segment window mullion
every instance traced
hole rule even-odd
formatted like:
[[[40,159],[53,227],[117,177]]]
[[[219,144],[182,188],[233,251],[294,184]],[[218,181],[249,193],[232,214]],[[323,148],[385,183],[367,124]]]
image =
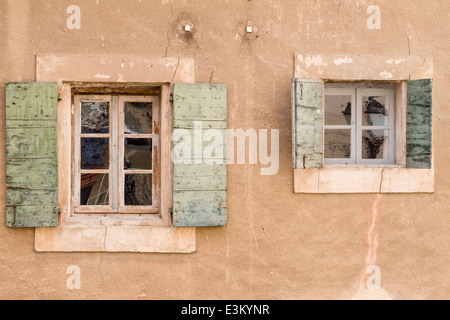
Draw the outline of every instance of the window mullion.
[[[156,136],[152,140],[152,207],[159,207],[159,180],[161,176],[160,167],[160,133],[161,129],[160,120],[160,106],[158,101],[153,104],[152,114],[153,120],[153,124],[152,133]]]
[[[74,103],[73,128],[74,126],[73,135],[73,139],[74,143],[73,148],[73,155],[74,161],[73,170],[74,180],[73,178],[74,197],[73,201],[76,208],[80,207],[80,202],[81,196],[80,192],[81,182],[81,172],[80,174],[81,166],[80,167],[81,159],[81,143],[80,139],[81,129],[81,101],[79,97],[75,95],[74,99]]]
[[[352,140],[351,138],[352,143],[351,148],[351,162],[356,165],[357,159],[357,152],[356,148],[357,142],[356,144],[357,138],[357,131],[356,127],[357,121],[357,117],[358,113],[357,112],[357,90],[358,89],[354,88],[352,98],[352,109],[351,126],[352,124],[351,130],[351,134]]]
[[[120,155],[118,151],[120,143],[119,136],[119,110],[118,99],[117,95],[112,97],[111,128],[110,132],[111,136],[111,153],[110,160],[111,158],[110,174],[111,206],[114,211],[118,211],[118,187],[119,189],[118,177],[120,176],[119,167],[120,159],[119,157]]]
[[[362,99],[360,89],[359,91],[356,87],[355,90],[355,95],[356,99],[355,106],[356,107],[355,114],[356,118],[355,139],[355,163],[360,163],[362,158]]]
[[[390,107],[389,117],[388,122],[389,120],[389,144],[388,148],[389,152],[389,158],[394,164],[396,160],[395,157],[396,140],[395,135],[396,110],[395,91],[392,91],[389,97],[389,109]]]
[[[124,189],[125,185],[124,153],[125,153],[124,147],[125,131],[125,127],[124,102],[123,97],[117,97],[117,113],[118,139],[117,160],[118,158],[117,173],[117,193],[118,213],[121,213],[125,205]]]

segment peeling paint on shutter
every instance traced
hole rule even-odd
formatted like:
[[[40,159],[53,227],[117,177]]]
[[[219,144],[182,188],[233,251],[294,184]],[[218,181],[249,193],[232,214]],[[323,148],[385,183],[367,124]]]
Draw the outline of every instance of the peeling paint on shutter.
[[[431,168],[432,140],[432,79],[424,79],[422,80],[413,80],[407,81],[407,115],[406,138],[406,164],[407,168],[420,168],[427,169]]]
[[[12,227],[56,227],[58,223],[57,170],[57,88],[56,83],[7,83],[6,88],[6,163],[7,203],[7,226]]]
[[[174,130],[182,130],[191,137],[191,155],[183,155],[189,163],[180,163],[174,162],[173,193],[173,226],[180,227],[223,226],[227,224],[226,192],[227,184],[226,152],[227,104],[227,85],[215,84],[174,84]],[[212,163],[205,152],[211,142],[205,135],[211,129],[210,133],[220,135],[224,145],[220,148],[222,155],[221,159]]]
[[[323,107],[323,81],[318,79],[292,79],[292,119],[293,147],[294,168],[323,168]]]

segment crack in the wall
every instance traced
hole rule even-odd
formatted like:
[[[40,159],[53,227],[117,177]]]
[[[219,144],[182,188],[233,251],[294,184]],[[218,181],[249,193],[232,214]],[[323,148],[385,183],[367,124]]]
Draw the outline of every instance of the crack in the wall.
[[[380,287],[371,288],[366,282],[374,276],[380,277],[381,275],[380,271],[378,271],[378,275],[373,275],[369,277],[369,270],[373,270],[372,266],[379,270],[379,267],[375,265],[377,258],[378,241],[377,222],[380,212],[379,204],[383,195],[379,192],[375,197],[370,210],[369,221],[369,226],[367,234],[368,252],[365,261],[365,265],[360,276],[360,281],[358,290],[352,299],[355,300],[392,300],[391,296],[387,291]],[[381,278],[379,278],[379,286],[381,283]]]
[[[368,251],[365,260],[365,265],[363,270],[360,276],[360,280],[358,292],[363,292],[366,288],[366,281],[368,277],[368,268],[376,263],[377,256],[378,242],[377,221],[380,213],[379,204],[381,200],[382,196],[382,189],[384,177],[384,168],[382,168],[380,174],[380,181],[378,193],[375,197],[373,201],[370,209],[369,218],[369,227],[367,233],[366,239],[368,247]]]
[[[410,37],[409,36],[405,30],[401,27],[399,25],[396,20],[395,15],[391,14],[391,15],[393,19],[393,20],[397,26],[402,32],[406,37],[407,38],[408,50],[408,55],[412,55],[411,54]]]
[[[105,226],[105,232],[103,246],[103,252],[106,252],[106,245],[107,233],[108,229],[107,225],[104,224],[102,219],[99,220],[100,224],[100,225]]]
[[[376,256],[378,245],[378,235],[376,227],[377,220],[379,215],[379,209],[378,205],[382,197],[382,193],[376,195],[371,207],[369,219],[370,219],[370,223],[369,228],[367,234],[368,252],[365,261],[365,266],[362,273],[360,277],[360,289],[364,288],[367,275],[367,270],[370,266],[375,264],[376,260]]]
[[[100,257],[99,262],[97,268],[99,272],[99,274],[103,284],[103,288],[106,288],[106,283],[103,277],[101,266],[103,258],[103,252],[100,252]],[[106,229],[107,231],[107,228]],[[106,232],[105,233],[106,235]]]
[[[213,67],[211,73],[209,81],[210,84],[212,82],[215,70],[215,67]]]
[[[173,83],[179,67],[181,57],[178,57],[178,59],[177,64],[172,77],[170,84],[171,87]]]
[[[97,267],[98,271],[99,274],[103,284],[103,287],[106,288],[106,283],[103,277],[101,266],[103,258],[103,253],[106,252],[106,243],[108,228],[108,226],[104,224],[102,220],[100,220],[100,224],[103,226],[105,226],[105,231],[104,240],[103,251],[100,252],[100,257],[99,262]]]
[[[404,32],[406,37],[407,37],[408,49],[408,55],[411,55],[411,49],[410,42],[410,38],[406,32]]]
[[[167,57],[169,48],[171,44],[170,39],[170,32],[174,15],[173,8],[173,1],[171,1],[171,19],[168,23],[168,27],[166,35],[167,41],[167,45],[165,49],[165,57]]]
[[[104,250],[106,253],[107,247],[107,240],[108,226],[106,226],[105,229],[104,245]]]
[[[417,70],[422,70],[422,69],[425,64],[427,60],[427,58],[426,56],[423,60],[423,61],[421,66],[414,69],[414,71],[409,74],[409,80],[411,80],[411,76],[415,74]]]
[[[384,175],[384,168],[382,168],[381,173],[380,181],[379,190],[379,194],[381,194],[382,190]]]
[[[339,0],[338,8],[337,12],[339,16],[340,15],[340,11],[342,3],[342,0]]]
[[[165,55],[163,56],[167,57],[168,51],[169,48],[171,43],[170,44],[170,39],[169,35],[170,31],[170,26],[171,28],[170,22],[169,22],[167,33],[166,35],[167,39],[167,43],[168,43],[165,49]]]

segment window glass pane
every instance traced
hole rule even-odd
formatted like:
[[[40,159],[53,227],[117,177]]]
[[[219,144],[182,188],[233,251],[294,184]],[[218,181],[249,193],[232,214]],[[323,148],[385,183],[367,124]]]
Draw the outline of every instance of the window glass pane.
[[[388,159],[389,155],[389,130],[362,130],[362,159]]]
[[[81,138],[81,169],[109,169],[109,138]]]
[[[148,102],[127,102],[124,104],[125,124],[124,134],[152,134],[152,103]]]
[[[346,159],[351,157],[351,130],[338,130],[326,129],[325,132],[325,144],[324,146],[325,158],[334,159]]]
[[[352,96],[336,95],[326,95],[325,98],[325,125],[351,125],[351,110]]]
[[[152,170],[152,139],[125,138],[125,162],[124,169],[135,169]]]
[[[81,102],[81,133],[109,133],[109,102]]]
[[[109,205],[109,183],[108,174],[81,174],[81,182],[80,201],[80,205]]]
[[[152,206],[152,174],[125,174],[125,184],[124,188],[125,190],[124,194],[126,206]]]
[[[363,99],[362,122],[362,126],[387,126],[388,124],[389,109],[387,103],[387,97],[379,96],[364,96]]]

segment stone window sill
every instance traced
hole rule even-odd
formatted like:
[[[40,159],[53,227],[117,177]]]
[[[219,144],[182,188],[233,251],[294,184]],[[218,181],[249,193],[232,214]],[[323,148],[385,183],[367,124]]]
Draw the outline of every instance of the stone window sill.
[[[347,193],[434,193],[434,169],[410,169],[399,166],[338,166],[333,165],[318,169],[294,169],[294,193],[301,193],[324,194],[329,193],[340,194]]]
[[[164,226],[159,227],[155,226],[150,227],[146,226],[116,226],[112,225],[104,226],[98,226],[70,225],[57,228],[36,228],[35,241],[35,250],[38,252],[143,252],[166,253],[188,253],[195,252],[196,248],[196,228],[176,228]]]

